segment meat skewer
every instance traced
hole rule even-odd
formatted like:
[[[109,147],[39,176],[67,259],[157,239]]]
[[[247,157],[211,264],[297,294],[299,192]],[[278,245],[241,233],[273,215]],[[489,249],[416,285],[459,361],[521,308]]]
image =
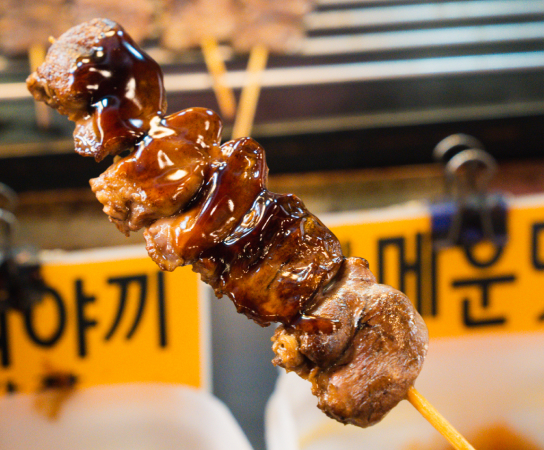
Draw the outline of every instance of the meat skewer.
[[[213,37],[206,37],[201,40],[201,47],[207,69],[212,78],[212,86],[218,103],[219,109],[223,116],[228,119],[234,119],[236,110],[236,100],[233,89],[225,83],[225,79],[227,72],[226,66],[219,50],[219,46],[217,40]]]
[[[243,53],[249,52],[257,45],[261,45],[267,48],[271,53],[290,54],[295,53],[301,48],[303,39],[305,35],[304,16],[314,8],[315,0],[292,0],[288,1],[264,0],[239,0],[240,7],[237,31],[232,37],[232,44],[236,51]]]
[[[161,70],[114,21],[96,19],[71,28],[52,45],[44,64],[26,80],[31,93],[77,123],[74,133],[76,152],[99,159],[129,151],[128,155],[117,159],[101,176],[91,181],[91,186],[112,222],[125,234],[143,228],[149,256],[165,271],[189,264],[213,288],[217,296],[228,295],[239,312],[263,326],[280,323],[273,337],[274,363],[310,381],[319,406],[327,415],[341,422],[366,427],[379,421],[401,400],[414,397],[413,384],[422,367],[428,344],[427,328],[406,295],[388,286],[377,284],[364,258],[344,258],[338,239],[295,196],[271,193],[266,187],[268,171],[262,146],[247,136],[221,144],[222,123],[216,113],[204,108],[191,108],[167,116]]]
[[[25,55],[32,46],[41,46],[46,48],[50,36],[59,36],[70,24],[70,8],[65,0],[42,0],[38,2],[31,0],[0,0],[0,52],[10,55]]]
[[[407,399],[423,417],[429,421],[433,427],[451,443],[455,449],[462,450],[474,450],[473,446],[439,413],[413,386],[407,391]]]
[[[38,2],[27,0],[1,0],[0,5],[0,52],[11,56],[27,54],[31,71],[35,70],[44,61],[49,37],[60,35],[70,24],[70,13],[65,0],[45,0]],[[42,130],[48,130],[51,125],[51,118],[50,111],[42,105],[35,105],[35,112],[36,125]]]

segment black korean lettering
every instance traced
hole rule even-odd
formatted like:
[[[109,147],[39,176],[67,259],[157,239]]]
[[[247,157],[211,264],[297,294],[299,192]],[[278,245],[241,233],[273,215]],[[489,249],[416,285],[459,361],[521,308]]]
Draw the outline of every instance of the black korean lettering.
[[[166,312],[166,301],[164,275],[160,270],[157,274],[157,282],[158,306],[159,328],[159,344],[162,348],[167,346]]]
[[[472,266],[480,268],[487,268],[491,266],[497,262],[502,255],[504,249],[504,245],[494,245],[494,253],[486,260],[477,258],[474,252],[474,246],[465,245],[463,248],[464,253],[467,260]]]
[[[531,237],[532,235],[531,250],[531,255],[532,263],[533,267],[537,270],[544,270],[544,260],[540,259],[539,254],[541,239],[541,234],[544,230],[544,222],[540,222],[532,225],[532,230]]]
[[[537,270],[544,270],[544,261],[539,257],[540,252],[541,232],[544,232],[544,222],[540,222],[532,224],[531,243],[531,259],[533,267]],[[538,316],[537,320],[540,322],[544,322],[544,312]]]
[[[405,293],[407,277],[410,273],[416,276],[416,292],[414,298],[417,310],[423,315],[427,315],[436,316],[438,312],[437,303],[437,289],[436,285],[437,271],[437,263],[436,253],[430,241],[426,242],[422,233],[416,233],[415,253],[416,255],[414,261],[409,261],[406,256],[406,239],[403,237],[385,238],[378,241],[378,269],[377,274],[378,282],[385,284],[395,284],[385,279],[385,267],[389,264],[397,264],[399,276],[396,287]],[[386,261],[386,249],[390,247],[395,247],[397,251],[397,256],[396,261]],[[424,253],[429,255],[427,267],[424,268],[423,257]],[[424,280],[429,292],[423,290]]]
[[[129,285],[136,285],[139,289],[138,304],[136,316],[126,336],[126,339],[130,339],[135,332],[141,320],[146,302],[148,287],[147,275],[143,274],[144,275],[139,275],[120,277],[113,277],[108,279],[108,284],[114,284],[119,286],[119,301],[116,316],[113,323],[108,332],[105,336],[105,340],[109,340],[113,336],[117,329],[124,313],[128,295]]]
[[[7,316],[5,310],[0,313],[0,344],[1,358],[2,366],[6,367],[10,365],[10,353],[8,333]]]
[[[77,323],[78,356],[85,357],[88,353],[86,335],[88,328],[97,326],[97,321],[93,319],[90,319],[86,316],[85,311],[87,304],[95,302],[96,298],[93,296],[85,295],[83,287],[83,280],[77,278],[76,283],[76,301]]]
[[[474,286],[480,288],[480,304],[483,309],[487,309],[490,305],[490,291],[492,286],[497,284],[514,282],[516,278],[514,275],[508,275],[504,276],[501,276],[485,278],[469,279],[464,279],[453,281],[451,285],[455,288]],[[465,298],[463,301],[463,323],[470,328],[502,325],[506,323],[507,319],[503,316],[474,317],[471,308],[471,302],[469,298]]]
[[[57,325],[50,336],[41,336],[37,333],[35,325],[37,320],[41,320],[35,318],[35,307],[32,307],[25,311],[24,316],[25,329],[30,339],[37,345],[45,347],[53,347],[61,337],[64,331],[66,324],[66,311],[63,300],[58,292],[52,288],[46,286],[45,291],[44,303],[48,299],[52,299],[55,305],[57,313]]]
[[[6,392],[10,394],[15,393],[16,393],[18,389],[16,384],[10,380],[8,380],[6,384]]]
[[[379,256],[378,269],[378,281],[381,283],[385,283],[385,252],[386,248],[393,246],[397,248],[398,252],[398,258],[397,262],[399,269],[399,273],[398,286],[401,291],[405,291],[406,280],[408,273],[413,273],[416,275],[417,283],[417,296],[421,295],[422,264],[421,260],[422,246],[422,237],[419,233],[416,238],[416,257],[414,261],[409,262],[406,257],[406,243],[404,237],[400,237],[384,239],[380,239],[378,242],[378,252]]]

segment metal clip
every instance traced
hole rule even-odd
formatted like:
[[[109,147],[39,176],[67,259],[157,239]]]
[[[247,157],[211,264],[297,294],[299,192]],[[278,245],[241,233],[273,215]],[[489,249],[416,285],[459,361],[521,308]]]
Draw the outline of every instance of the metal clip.
[[[12,256],[12,242],[13,230],[15,222],[15,217],[11,212],[0,209],[0,235],[1,239],[0,256],[0,311],[8,309],[11,301],[11,286],[13,277],[16,271],[15,265]]]
[[[14,248],[14,237],[18,223],[16,217],[12,211],[17,204],[17,197],[13,191],[5,185],[0,182],[0,201],[3,208],[0,208],[0,312],[11,308],[19,310],[26,310],[33,304],[40,301],[46,289],[45,284],[41,276],[38,254],[34,247],[27,246]]]
[[[439,246],[471,246],[481,241],[489,241],[498,246],[503,246],[507,237],[506,222],[507,217],[506,204],[502,195],[489,192],[487,185],[497,170],[497,164],[494,158],[484,150],[483,145],[476,139],[471,136],[460,134],[456,134],[448,137],[440,142],[433,151],[434,159],[444,162],[446,177],[446,188],[449,199],[444,203],[436,204],[431,206],[433,242]]]
[[[18,198],[16,193],[10,188],[6,185],[0,182],[0,210],[6,210],[12,212],[14,211],[18,203]]]

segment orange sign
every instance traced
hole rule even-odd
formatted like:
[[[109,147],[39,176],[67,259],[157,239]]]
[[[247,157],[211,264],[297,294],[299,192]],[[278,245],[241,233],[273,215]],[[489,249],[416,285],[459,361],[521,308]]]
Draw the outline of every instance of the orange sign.
[[[10,311],[1,315],[0,348],[1,354],[0,389],[22,392],[36,391],[51,371],[74,375],[79,386],[127,382],[149,381],[179,383],[196,387],[207,387],[208,367],[205,303],[199,294],[199,278],[188,266],[171,273],[164,273],[151,261],[142,247],[64,253],[58,256],[45,255],[42,270],[48,291],[43,300],[25,313]]]
[[[207,387],[209,370],[206,300],[199,294],[200,278],[187,267],[165,274],[148,258],[143,247],[66,253],[58,257],[46,256],[42,270],[49,290],[43,301],[25,313],[13,311],[0,314],[0,389],[27,392],[36,390],[51,370],[73,374],[81,386],[122,382],[147,381],[179,383],[197,387]],[[482,333],[544,331],[544,196],[511,200],[507,218],[508,240],[502,248],[482,242],[470,248],[452,247],[438,250],[431,241],[431,220],[429,209],[422,204],[356,213],[330,215],[323,218],[341,240],[346,255],[366,257],[379,282],[401,289],[411,298],[428,325],[431,337],[446,337]]]
[[[507,218],[508,239],[504,247],[483,242],[468,248],[456,247],[437,249],[431,241],[431,220],[428,207],[411,205],[356,214],[342,214],[331,216],[326,220],[343,244],[346,253],[366,258],[379,281],[401,290],[411,298],[428,325],[431,337],[456,336],[477,333],[544,331],[544,197],[536,196],[510,200]]]

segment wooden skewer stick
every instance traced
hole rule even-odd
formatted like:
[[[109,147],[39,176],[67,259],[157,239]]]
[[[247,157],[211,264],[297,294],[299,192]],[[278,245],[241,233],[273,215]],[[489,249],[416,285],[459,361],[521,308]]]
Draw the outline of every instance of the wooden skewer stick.
[[[473,446],[433,407],[413,386],[408,390],[407,399],[422,416],[440,433],[450,442],[456,450],[475,450]]]
[[[30,47],[28,51],[29,63],[31,72],[34,72],[37,68],[45,60],[46,52],[45,46],[41,44],[35,44]],[[44,130],[49,128],[51,124],[51,116],[49,107],[44,103],[36,101],[34,102],[35,108],[36,122],[39,128],[44,129]]]
[[[201,40],[201,48],[207,68],[212,78],[213,89],[219,106],[220,111],[223,117],[229,119],[233,119],[235,114],[236,106],[235,96],[233,90],[225,84],[224,78],[227,72],[224,61],[220,54],[218,44],[215,38],[208,37]]]
[[[258,44],[251,49],[247,69],[247,80],[242,90],[237,115],[234,123],[232,135],[232,139],[249,136],[251,132],[261,88],[261,80],[263,72],[266,67],[268,56],[268,50],[264,45]]]

